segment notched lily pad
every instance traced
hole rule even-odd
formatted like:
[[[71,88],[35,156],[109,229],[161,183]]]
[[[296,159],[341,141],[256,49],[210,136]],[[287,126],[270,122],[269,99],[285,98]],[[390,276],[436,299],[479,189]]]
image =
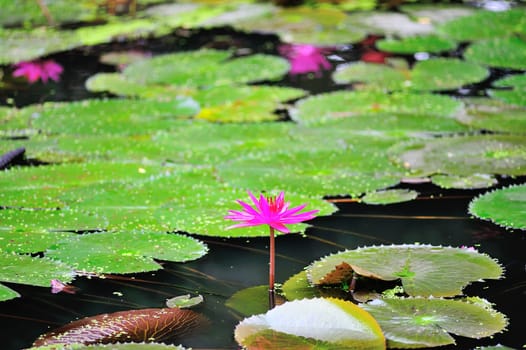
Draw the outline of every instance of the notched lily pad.
[[[418,192],[412,190],[400,189],[393,189],[389,190],[385,190],[368,193],[360,199],[362,203],[376,205],[397,203],[409,201],[416,199],[418,195]]]
[[[523,184],[495,190],[481,195],[470,202],[469,207],[469,213],[481,219],[488,220],[507,228],[512,228],[526,230],[526,185]]]
[[[508,323],[505,315],[493,309],[491,304],[484,299],[472,297],[459,300],[412,298],[405,298],[377,299],[360,306],[371,313],[379,323],[387,339],[387,347],[392,348],[426,348],[451,344],[455,344],[455,339],[448,333],[476,339],[487,337],[504,330]]]
[[[176,308],[151,308],[147,309],[131,310],[93,316],[74,321],[64,326],[42,335],[34,342],[32,346],[42,346],[58,344],[72,344],[81,343],[85,345],[103,343],[117,343],[122,341],[147,342],[155,341],[159,342],[187,334],[207,325],[208,321],[204,316],[193,311]]]
[[[526,41],[518,37],[510,36],[512,37],[495,38],[473,43],[465,50],[464,55],[465,59],[485,66],[501,68],[518,69],[522,70],[526,69]]]
[[[358,274],[362,276],[391,281],[400,279],[406,293],[413,296],[454,296],[462,293],[462,289],[471,282],[483,279],[497,279],[501,278],[503,271],[499,264],[488,256],[469,249],[426,245],[406,245],[379,246],[365,247],[333,254],[311,264],[307,269],[310,282],[316,285],[322,284],[325,276],[331,273],[339,264],[346,263]]]
[[[498,182],[494,176],[486,174],[473,174],[468,176],[448,175],[444,175],[438,174],[431,177],[433,183],[438,186],[448,189],[454,188],[455,189],[479,189],[491,187],[497,184]]]
[[[385,349],[385,339],[376,321],[362,309],[350,302],[332,298],[316,298],[291,301],[278,306],[264,314],[256,315],[245,319],[235,328],[235,337],[237,342],[248,349],[298,349],[312,348],[337,349],[357,349],[361,348],[374,349]]]

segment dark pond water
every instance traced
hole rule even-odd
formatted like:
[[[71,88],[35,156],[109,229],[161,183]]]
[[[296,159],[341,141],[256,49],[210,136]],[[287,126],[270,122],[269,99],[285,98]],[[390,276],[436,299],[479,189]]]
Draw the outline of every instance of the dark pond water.
[[[471,218],[467,213],[468,202],[480,191],[446,191],[430,184],[405,186],[419,191],[421,196],[413,202],[381,206],[366,205],[344,200],[337,203],[340,210],[332,216],[316,218],[305,237],[293,234],[278,237],[276,281],[282,282],[315,260],[337,251],[369,245],[412,243],[416,242],[437,245],[472,246],[498,260],[506,269],[505,279],[473,284],[464,290],[466,295],[483,297],[496,305],[496,309],[509,317],[510,325],[504,333],[480,340],[457,337],[458,346],[442,347],[442,349],[471,349],[477,346],[500,344],[521,349],[526,343],[524,332],[525,317],[521,310],[526,296],[526,241],[524,233],[505,230],[490,223]],[[264,238],[250,239],[216,239],[208,237],[198,237],[209,245],[210,253],[199,260],[183,264],[165,263],[162,271],[126,276],[110,276],[105,279],[80,277],[73,284],[81,290],[76,294],[51,294],[49,289],[19,285],[15,289],[24,297],[0,303],[0,327],[2,334],[2,349],[18,349],[28,347],[41,334],[76,319],[102,313],[146,307],[163,307],[166,298],[187,293],[204,295],[205,302],[194,309],[210,317],[211,325],[189,337],[174,339],[173,343],[197,349],[238,349],[233,337],[234,326],[243,318],[223,304],[232,294],[244,288],[266,284],[268,280],[268,240]],[[97,96],[86,91],[83,87],[84,80],[98,71],[112,71],[113,67],[99,63],[98,57],[101,52],[131,48],[142,49],[158,53],[207,47],[218,48],[237,48],[261,52],[276,53],[277,37],[241,35],[228,29],[210,31],[180,33],[157,40],[107,45],[84,51],[77,51],[54,55],[54,59],[67,68],[62,80],[51,88],[36,84],[24,90],[0,92],[0,101],[4,104],[25,105],[46,101],[78,100]],[[305,77],[287,78],[278,84],[301,87],[314,93],[336,89],[327,74],[314,80]],[[360,54],[360,47],[350,47],[338,53],[344,60],[355,60]],[[526,178],[500,180],[500,185],[525,182]],[[475,87],[468,93],[477,95],[478,91]]]

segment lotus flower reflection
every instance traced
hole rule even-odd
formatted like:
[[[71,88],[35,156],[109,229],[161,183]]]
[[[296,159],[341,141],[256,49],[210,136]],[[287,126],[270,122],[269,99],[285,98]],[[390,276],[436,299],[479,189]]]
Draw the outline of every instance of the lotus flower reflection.
[[[241,205],[243,209],[242,211],[234,210],[229,210],[229,215],[225,216],[225,219],[241,222],[229,227],[227,229],[252,226],[268,225],[270,232],[270,245],[269,282],[269,305],[271,309],[275,306],[274,296],[274,278],[275,254],[274,229],[287,234],[291,231],[284,225],[300,223],[314,218],[316,213],[320,210],[314,210],[301,212],[306,206],[306,204],[290,208],[290,203],[284,201],[284,192],[282,192],[276,197],[266,197],[261,194],[258,200],[250,191],[247,191],[253,203],[254,207],[243,201],[237,199],[237,203]]]
[[[25,77],[29,83],[34,83],[40,80],[45,83],[50,79],[54,81],[58,81],[63,70],[62,66],[53,60],[45,60],[41,61],[29,61],[21,62],[15,65],[15,69],[12,73],[13,77]]]
[[[280,54],[288,59],[291,65],[289,74],[294,75],[310,73],[316,73],[317,76],[322,69],[327,70],[331,68],[331,64],[327,60],[324,55],[324,49],[312,45],[288,44],[279,47]]]

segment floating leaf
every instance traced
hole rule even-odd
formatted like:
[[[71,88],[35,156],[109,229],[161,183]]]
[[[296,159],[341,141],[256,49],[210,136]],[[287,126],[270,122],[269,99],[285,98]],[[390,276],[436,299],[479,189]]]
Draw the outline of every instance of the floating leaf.
[[[448,3],[435,3],[431,4],[421,3],[405,3],[400,6],[400,9],[405,13],[409,14],[412,18],[416,18],[420,22],[425,22],[430,21],[434,24],[438,24],[450,21],[457,18],[470,15],[476,12],[478,10],[471,6],[467,6]]]
[[[0,226],[0,250],[5,252],[28,253],[44,252],[48,248],[53,245],[62,240],[75,235],[75,233],[69,232],[33,232],[5,231]]]
[[[128,273],[159,270],[160,266],[152,258],[163,260],[182,262],[196,259],[206,254],[207,248],[203,243],[187,236],[176,234],[137,232],[112,232],[108,233],[97,233],[78,235],[62,241],[46,252],[46,256],[64,262],[78,270],[97,273]]]
[[[392,348],[426,348],[451,344],[455,344],[455,340],[448,333],[471,338],[477,338],[487,337],[504,330],[508,322],[504,315],[494,310],[489,302],[480,298],[469,298],[458,300],[411,298],[375,300],[360,306],[372,314],[379,323],[387,339],[387,347]]]
[[[336,349],[385,349],[385,340],[379,327],[375,320],[362,309],[350,302],[332,298],[323,299],[322,298],[290,301],[278,306],[264,314],[256,315],[245,319],[235,328],[235,337],[237,342],[248,349],[258,349],[263,347],[267,349],[308,349],[313,348]]]
[[[407,37],[398,40],[394,39],[388,39],[380,40],[376,42],[377,47],[382,51],[391,52],[401,54],[411,54],[420,52],[437,53],[446,51],[450,51],[456,48],[457,44],[455,41],[435,35],[424,35],[420,36]]]
[[[516,37],[506,37],[500,38],[490,39],[473,43],[464,51],[464,57],[466,60],[491,67],[517,69],[526,69],[526,42],[520,38]]]
[[[302,271],[287,279],[283,284],[281,288],[284,296],[290,301],[291,300],[320,297],[321,294],[318,288],[311,286],[308,280],[306,271]]]
[[[230,298],[226,300],[225,305],[244,316],[248,316],[257,314],[264,313],[268,310],[269,302],[269,289],[268,285],[262,285],[260,286],[250,287],[241,290],[233,294]]]
[[[194,297],[191,297],[190,294],[185,294],[187,295],[183,295],[170,298],[166,300],[166,306],[172,308],[176,307],[179,308],[189,308],[199,304],[203,302],[203,300],[204,300],[202,295],[198,295]]]
[[[6,237],[11,234],[20,233],[22,240],[25,232],[30,235],[34,234],[57,231],[84,231],[99,230],[107,225],[106,219],[92,214],[70,209],[54,210],[25,210],[5,209],[0,211],[0,234],[3,235],[3,232],[8,231]],[[33,242],[28,242],[19,247],[22,250],[29,249],[40,248],[42,243],[49,242],[52,237],[65,237],[62,235],[44,235],[43,241],[38,239]],[[18,249],[15,244],[12,249]]]
[[[481,219],[488,220],[507,228],[526,229],[526,217],[524,214],[526,210],[526,185],[517,185],[488,192],[472,200],[469,206],[469,213]]]
[[[207,324],[208,320],[203,316],[193,311],[175,308],[151,308],[149,309],[131,310],[93,316],[74,321],[64,326],[42,335],[34,342],[32,346],[42,346],[56,344],[69,344],[80,343],[84,344],[115,343],[122,341],[146,342],[161,341],[187,334]]]
[[[414,173],[422,175],[438,173],[467,176],[478,173],[489,174],[526,175],[526,141],[523,136],[505,135],[483,135],[448,137],[422,142],[418,141],[393,147],[390,151],[397,157],[400,162]]]
[[[414,200],[418,196],[418,192],[410,190],[402,189],[393,189],[389,190],[386,190],[367,193],[366,195],[361,198],[361,201],[366,204],[388,204],[397,203]]]
[[[32,123],[33,127],[38,128],[48,133],[64,133],[81,135],[100,134],[142,134],[150,132],[165,130],[173,130],[179,126],[175,121],[193,116],[200,108],[191,98],[181,98],[168,101],[140,100],[114,99],[110,100],[89,100],[77,102],[61,103],[46,103],[41,106],[24,108],[20,111],[21,115],[29,114],[33,119]]]
[[[453,188],[458,189],[478,189],[490,187],[495,185],[498,183],[497,179],[493,176],[485,174],[474,174],[466,176],[448,175],[442,175],[438,174],[432,176],[432,182],[437,185],[443,188],[449,189]]]
[[[66,283],[73,280],[74,272],[71,267],[59,262],[46,258],[35,258],[28,255],[20,255],[13,253],[0,252],[0,281],[45,287],[49,287],[52,279],[57,279]]]
[[[318,123],[324,121],[340,118],[348,118],[359,115],[379,113],[404,114],[418,114],[431,116],[446,117],[450,116],[462,109],[462,104],[458,101],[446,96],[426,94],[408,94],[396,93],[389,95],[382,92],[373,91],[369,92],[359,92],[337,91],[339,92],[326,93],[317,95],[301,100],[296,104],[297,110],[293,111],[291,116],[295,120],[301,123]]]
[[[282,77],[289,70],[289,64],[284,58],[260,54],[234,58],[230,58],[230,52],[213,50],[199,50],[201,51],[186,52],[156,56],[152,59],[140,61],[130,65],[124,70],[124,75],[133,81],[149,84],[170,84],[191,87],[207,87],[221,85],[228,85],[236,83],[245,83],[268,80],[276,80]]]
[[[498,89],[492,89],[488,90],[489,95],[505,102],[515,105],[526,107],[526,73],[521,75],[512,75],[496,81],[493,84],[493,86],[498,87],[506,87],[511,89],[502,90]],[[524,118],[521,119],[523,122]]]
[[[402,13],[388,12],[381,12],[369,12],[364,15],[364,13],[358,12],[349,16],[351,20],[356,25],[363,28],[371,34],[405,37],[419,35],[425,35],[432,34],[435,30],[433,25],[429,20],[423,21],[415,21],[407,15]]]
[[[495,99],[483,98],[470,98],[464,100],[466,107],[463,113],[458,114],[456,117],[460,122],[475,128],[494,131],[514,133],[526,133],[526,119],[524,116],[526,112],[526,108],[506,103]],[[490,94],[499,96],[503,93],[506,94],[514,91],[495,90],[491,90]],[[520,93],[520,89],[516,91]]]
[[[462,289],[471,282],[483,279],[499,279],[502,275],[502,267],[495,261],[488,256],[469,249],[424,245],[405,245],[379,246],[365,247],[333,254],[311,264],[307,269],[310,281],[314,284],[322,284],[324,278],[341,264],[346,263],[359,275],[390,281],[401,279],[405,292],[410,295],[431,296],[454,296],[462,293]]]
[[[13,290],[1,284],[0,285],[0,302],[20,297],[20,294]]]
[[[447,22],[439,26],[437,30],[442,34],[458,41],[469,41],[486,39],[507,36],[514,33],[524,33],[524,29],[521,25],[524,20],[524,10],[520,8],[506,11],[476,11],[473,15],[460,17]]]

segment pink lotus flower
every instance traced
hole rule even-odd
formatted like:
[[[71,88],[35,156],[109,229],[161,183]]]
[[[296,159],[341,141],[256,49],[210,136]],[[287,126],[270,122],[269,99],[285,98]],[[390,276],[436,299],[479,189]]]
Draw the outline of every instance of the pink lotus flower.
[[[266,198],[261,194],[258,200],[249,190],[248,193],[254,205],[254,207],[240,200],[236,202],[243,207],[243,211],[229,210],[229,214],[223,218],[235,221],[240,221],[241,223],[228,227],[228,229],[232,228],[252,226],[269,225],[270,234],[269,257],[270,257],[269,268],[269,308],[272,309],[275,305],[274,279],[275,261],[275,240],[274,229],[286,233],[291,231],[284,225],[298,223],[312,219],[319,210],[315,210],[299,213],[307,204],[303,204],[289,209],[290,203],[284,201],[284,193],[282,192],[276,197],[270,197]]]
[[[43,61],[31,61],[21,62],[15,65],[15,69],[13,73],[12,72],[13,77],[25,77],[29,83],[34,83],[40,80],[45,83],[50,79],[54,81],[58,81],[63,70],[62,66],[53,60],[45,60]]]
[[[229,210],[229,214],[224,218],[235,221],[241,221],[241,223],[228,227],[228,229],[232,228],[264,225],[268,225],[272,228],[284,233],[289,233],[290,231],[284,224],[295,224],[312,219],[319,210],[315,210],[299,213],[307,205],[305,204],[289,209],[290,203],[284,201],[284,192],[282,192],[276,197],[272,197],[266,198],[261,194],[259,200],[249,191],[248,193],[255,206],[255,208],[240,200],[236,200],[244,209],[243,211]]]
[[[312,45],[300,44],[287,44],[279,47],[280,54],[288,59],[291,65],[289,74],[293,75],[310,73],[312,72],[318,74],[323,69],[327,70],[331,68],[331,65],[325,57],[323,52],[327,50]]]
[[[57,279],[52,279],[51,282],[51,291],[54,295],[58,293],[63,292],[71,294],[75,294],[78,290],[76,287],[65,284],[59,280]]]

